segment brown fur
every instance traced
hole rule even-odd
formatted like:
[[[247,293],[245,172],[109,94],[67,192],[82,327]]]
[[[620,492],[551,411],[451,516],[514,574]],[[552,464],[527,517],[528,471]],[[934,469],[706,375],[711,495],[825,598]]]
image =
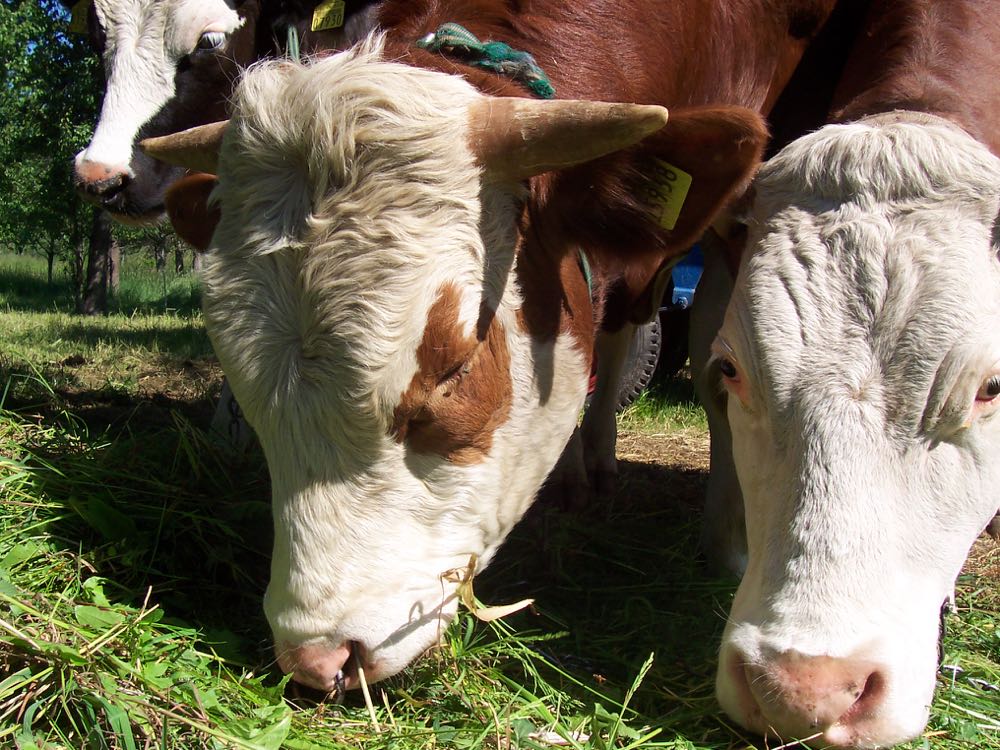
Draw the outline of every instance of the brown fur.
[[[392,435],[417,453],[437,454],[456,464],[472,464],[481,461],[491,448],[494,431],[506,421],[511,406],[512,386],[510,375],[510,359],[503,327],[488,309],[483,309],[479,328],[486,330],[482,337],[464,335],[459,322],[460,293],[452,284],[444,284],[430,310],[422,341],[417,350],[418,369],[394,412]]]
[[[995,0],[873,0],[865,29],[852,53],[836,93],[831,113],[832,121],[846,121],[895,109],[927,112],[949,118],[1000,155],[1000,76],[997,72],[997,62],[1000,58],[1000,3]]]
[[[486,94],[529,96],[520,83],[470,67],[456,59],[417,48],[413,43],[446,22],[461,23],[482,39],[499,40],[532,54],[551,78],[558,97],[660,104],[672,109],[669,126],[639,146],[571,169],[534,179],[526,211],[536,240],[524,244],[525,251],[543,255],[538,260],[522,258],[521,265],[552,269],[583,247],[594,270],[595,300],[609,305],[594,316],[612,330],[634,317],[632,310],[649,308],[650,283],[663,263],[688,249],[724,204],[745,186],[758,163],[767,135],[761,120],[739,106],[765,114],[774,103],[813,37],[821,30],[838,0],[697,0],[654,4],[647,0],[628,0],[616,3],[573,0],[385,0],[378,7],[376,22],[386,31],[388,58],[464,76]],[[675,230],[662,230],[651,221],[640,196],[650,160],[656,156],[694,174],[692,190]],[[523,318],[540,337],[550,336],[561,324],[530,308]],[[563,293],[527,302],[552,311]],[[685,114],[683,108],[711,106]]]
[[[208,199],[217,182],[217,178],[213,175],[202,173],[192,173],[176,182],[168,188],[165,197],[165,207],[172,225],[179,236],[199,251],[208,249],[214,229],[220,218],[218,206],[209,206]]]

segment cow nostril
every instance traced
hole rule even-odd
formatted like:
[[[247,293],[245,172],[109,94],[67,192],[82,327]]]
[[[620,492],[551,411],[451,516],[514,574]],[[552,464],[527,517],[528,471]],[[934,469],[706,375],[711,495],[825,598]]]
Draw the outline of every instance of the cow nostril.
[[[127,170],[120,168],[112,167],[99,163],[84,161],[76,166],[74,174],[74,185],[81,196],[92,201],[98,201],[106,203],[114,198],[131,183],[132,179]]]
[[[862,686],[856,692],[857,698],[848,710],[838,719],[838,723],[849,724],[860,719],[873,715],[881,704],[886,690],[886,680],[882,673],[876,670],[869,675]]]
[[[348,689],[352,687],[348,664],[351,660],[353,644],[348,643],[332,648],[320,643],[315,643],[298,646],[279,645],[277,649],[277,662],[282,671],[292,674],[295,681],[307,687],[329,693],[341,689]]]
[[[796,651],[787,651],[773,656],[759,663],[746,664],[742,671],[748,693],[752,702],[745,712],[756,729],[779,735],[805,736],[820,731],[825,740],[838,746],[849,742],[836,739],[854,736],[877,717],[883,708],[888,690],[886,674],[865,659],[806,656]]]

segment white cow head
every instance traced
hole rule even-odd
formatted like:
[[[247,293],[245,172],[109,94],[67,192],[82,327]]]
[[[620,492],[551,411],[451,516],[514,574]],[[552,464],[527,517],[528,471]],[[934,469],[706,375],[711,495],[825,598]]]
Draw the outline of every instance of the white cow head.
[[[206,325],[235,395],[265,450],[272,480],[276,540],[265,606],[282,667],[306,684],[330,690],[341,668],[352,688],[359,663],[370,680],[394,674],[437,640],[456,608],[456,577],[474,558],[483,567],[527,508],[575,426],[588,381],[595,323],[591,300],[569,233],[590,215],[553,215],[551,190],[524,179],[616,151],[663,127],[666,110],[656,107],[485,97],[460,77],[382,61],[378,41],[305,67],[287,63],[264,64],[248,72],[238,90],[219,162],[215,198],[222,213],[203,270]],[[694,155],[695,233],[756,165],[764,135],[756,115],[734,108],[726,116],[671,118],[681,138],[706,148],[712,159]],[[577,187],[579,193],[594,193],[589,179]]]
[[[830,125],[788,146],[760,171],[749,226],[748,248],[714,352],[727,389],[736,465],[746,504],[749,564],[734,601],[721,652],[717,688],[723,708],[747,728],[786,739],[810,737],[817,746],[884,747],[917,735],[925,725],[935,683],[940,608],[949,595],[971,544],[1000,505],[1000,271],[997,216],[1000,205],[1000,160],[957,127],[933,116],[896,113],[845,125]]]
[[[343,48],[366,33],[375,23],[374,0],[350,0],[342,27],[314,32],[310,28],[315,0],[89,0],[88,17],[91,39],[103,61],[106,83],[104,102],[91,143],[75,157],[74,179],[80,196],[108,210],[119,222],[142,223],[158,220],[163,214],[165,189],[184,174],[183,169],[152,160],[134,146],[139,139],[166,134],[226,118],[228,100],[243,69],[254,61],[285,52],[290,27],[296,30],[304,54],[317,50]]]

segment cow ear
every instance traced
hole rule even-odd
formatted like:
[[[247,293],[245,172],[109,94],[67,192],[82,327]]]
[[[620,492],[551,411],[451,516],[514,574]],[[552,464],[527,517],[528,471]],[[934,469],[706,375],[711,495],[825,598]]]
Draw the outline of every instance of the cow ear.
[[[744,107],[711,107],[672,108],[669,123],[633,148],[559,174],[550,192],[550,206],[560,215],[569,235],[609,274],[618,278],[620,309],[608,313],[609,320],[638,319],[655,291],[652,283],[664,263],[687,251],[727,206],[746,191],[760,163],[769,134],[760,115]]]
[[[213,175],[201,173],[193,173],[178,180],[169,187],[165,196],[165,205],[168,217],[177,234],[185,241],[201,252],[207,249],[221,216],[218,207],[209,203],[211,193],[217,183],[217,178]]]
[[[712,223],[710,228],[703,237],[711,233],[717,238],[716,243],[724,254],[726,265],[731,275],[735,280],[743,254],[747,248],[748,230],[753,212],[756,195],[755,185],[751,184],[749,188],[732,202]]]
[[[766,127],[757,113],[738,107],[712,107],[675,111],[666,127],[644,142],[640,157],[647,162],[637,164],[640,173],[637,194],[649,209],[653,218],[664,232],[664,239],[669,249],[682,252],[692,245],[727,206],[746,194],[761,160],[768,137]]]

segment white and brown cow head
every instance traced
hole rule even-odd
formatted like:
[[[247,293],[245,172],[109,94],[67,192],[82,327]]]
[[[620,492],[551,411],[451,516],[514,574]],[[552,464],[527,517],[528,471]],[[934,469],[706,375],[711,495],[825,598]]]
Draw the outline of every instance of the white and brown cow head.
[[[577,423],[590,371],[595,315],[564,216],[552,217],[538,184],[528,177],[614,152],[663,127],[667,111],[657,107],[485,97],[461,77],[383,61],[378,41],[304,67],[287,62],[262,65],[247,73],[234,98],[234,114],[223,141],[214,198],[222,214],[203,265],[205,323],[234,393],[264,447],[271,475],[276,539],[265,606],[282,667],[306,684],[330,690],[339,670],[346,669],[348,688],[358,684],[350,664],[362,664],[370,680],[392,675],[435,642],[456,609],[456,575],[474,560],[484,567],[526,510]],[[707,134],[698,130],[706,115],[678,118],[676,132],[707,152],[691,193],[702,192],[690,232],[710,221],[710,209],[752,174],[764,139],[758,116],[735,107]]]
[[[303,0],[90,0],[87,11],[90,37],[104,64],[106,91],[92,141],[75,157],[74,180],[80,196],[108,210],[116,220],[143,224],[162,218],[165,188],[184,174],[184,169],[150,159],[134,145],[142,138],[167,134],[225,118],[229,98],[242,70],[254,61],[280,53],[285,48],[288,27],[294,26],[301,36],[303,51],[343,47],[374,23],[370,14],[356,12],[373,4],[364,0],[350,0],[345,26],[311,33],[309,23],[316,1]]]
[[[233,3],[219,0],[92,0],[89,15],[91,37],[104,62],[106,86],[100,117],[90,144],[75,157],[74,181],[81,196],[109,210],[118,219],[141,224],[163,216],[163,193],[167,186],[182,175],[185,170],[150,159],[134,146],[138,138],[168,133],[225,117],[225,103],[241,66],[252,60],[253,26]]]
[[[950,593],[970,546],[1000,505],[1000,160],[961,129],[935,116],[897,113],[822,129],[787,146],[759,174],[749,226],[749,244],[714,351],[728,391],[735,463],[746,504],[749,560],[724,636],[717,685],[722,706],[745,727],[787,740],[809,737],[816,746],[884,747],[918,735],[926,723],[935,683],[940,608]]]

